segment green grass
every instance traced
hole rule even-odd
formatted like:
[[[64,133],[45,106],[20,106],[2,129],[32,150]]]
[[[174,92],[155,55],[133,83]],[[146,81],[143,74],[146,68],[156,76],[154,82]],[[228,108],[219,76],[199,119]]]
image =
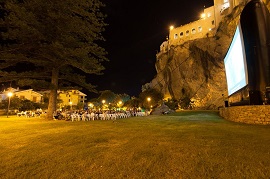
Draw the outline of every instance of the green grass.
[[[200,111],[183,111],[176,114],[157,116],[140,117],[110,121],[69,122],[65,121],[48,121],[38,118],[21,118],[0,116],[0,178],[270,178],[270,126],[259,126],[242,124],[226,121],[219,117],[216,112]]]

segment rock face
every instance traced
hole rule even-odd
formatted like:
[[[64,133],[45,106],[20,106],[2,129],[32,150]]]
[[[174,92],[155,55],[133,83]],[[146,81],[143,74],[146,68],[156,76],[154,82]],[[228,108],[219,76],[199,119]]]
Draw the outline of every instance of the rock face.
[[[163,93],[166,98],[176,99],[180,102],[188,98],[191,107],[194,109],[216,109],[224,104],[224,98],[223,94],[227,95],[227,88],[225,72],[223,60],[229,47],[237,25],[239,21],[240,15],[244,5],[241,5],[236,7],[231,14],[223,19],[218,28],[215,36],[189,41],[177,46],[170,46],[170,49],[166,52],[161,52],[157,54],[156,66],[157,74],[155,78],[149,83],[144,85],[142,89],[154,88]],[[269,9],[269,0],[266,2]]]
[[[175,111],[170,109],[168,106],[163,103],[163,104],[158,107],[154,109],[153,110],[151,113],[152,115],[156,115],[167,114],[175,112]]]

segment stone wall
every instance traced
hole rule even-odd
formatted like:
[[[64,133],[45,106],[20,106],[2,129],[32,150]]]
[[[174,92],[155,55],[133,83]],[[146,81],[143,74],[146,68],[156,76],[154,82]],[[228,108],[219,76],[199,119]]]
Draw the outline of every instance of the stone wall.
[[[220,116],[226,119],[231,121],[244,123],[251,124],[260,124],[265,125],[270,124],[270,105],[253,105],[249,106],[237,106],[222,108],[219,109],[219,112]]]

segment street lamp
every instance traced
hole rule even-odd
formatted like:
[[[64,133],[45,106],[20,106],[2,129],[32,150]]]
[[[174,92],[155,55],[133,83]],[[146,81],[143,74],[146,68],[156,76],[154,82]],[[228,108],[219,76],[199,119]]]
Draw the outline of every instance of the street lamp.
[[[72,101],[69,102],[69,103],[71,107],[71,111],[72,109]]]
[[[91,102],[89,105],[90,108],[93,108],[94,106],[93,102],[92,104]]]
[[[9,99],[8,102],[7,116],[7,119],[9,114],[10,102],[11,96],[13,96],[13,93],[12,92],[8,92],[8,94],[7,94]]]
[[[117,106],[119,107],[119,111],[123,103],[121,100],[117,103]]]
[[[102,100],[102,107],[103,111],[105,107],[104,105],[106,101],[107,100]]]
[[[151,98],[149,97],[147,98],[148,104],[149,107],[150,105]]]

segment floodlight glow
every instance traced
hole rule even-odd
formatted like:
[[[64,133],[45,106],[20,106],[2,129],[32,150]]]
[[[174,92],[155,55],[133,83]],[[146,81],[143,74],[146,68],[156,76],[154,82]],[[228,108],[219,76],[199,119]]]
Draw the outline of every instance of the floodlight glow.
[[[206,14],[204,13],[203,14],[202,12],[201,17],[203,20],[206,16]]]

